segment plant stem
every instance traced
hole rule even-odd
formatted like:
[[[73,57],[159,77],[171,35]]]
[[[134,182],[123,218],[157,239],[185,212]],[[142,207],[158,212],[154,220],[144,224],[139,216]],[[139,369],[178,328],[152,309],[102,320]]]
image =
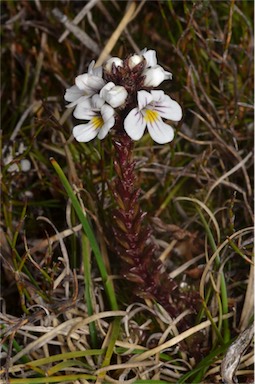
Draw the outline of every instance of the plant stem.
[[[122,269],[122,275],[130,281],[136,283],[136,289],[135,294],[140,297],[155,300],[161,304],[172,316],[176,317],[178,313],[177,307],[174,302],[170,303],[170,296],[178,287],[168,276],[161,261],[155,257],[155,253],[156,247],[152,239],[149,227],[143,222],[146,215],[142,210],[139,203],[140,189],[137,188],[137,179],[135,173],[135,162],[133,158],[133,142],[125,132],[121,132],[114,136],[113,141],[115,152],[114,166],[117,176],[111,184],[112,193],[117,206],[112,213],[113,222],[114,251],[123,262]]]

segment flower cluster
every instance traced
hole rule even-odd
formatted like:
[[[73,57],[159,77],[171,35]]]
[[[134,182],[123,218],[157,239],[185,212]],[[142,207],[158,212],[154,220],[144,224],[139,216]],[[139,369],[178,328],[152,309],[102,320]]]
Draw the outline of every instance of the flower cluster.
[[[75,107],[73,114],[75,118],[88,122],[74,126],[73,133],[77,141],[87,142],[98,136],[99,140],[105,137],[111,128],[116,127],[116,117],[123,119],[122,127],[132,140],[139,140],[142,136],[146,127],[154,141],[160,144],[170,142],[174,136],[173,128],[164,122],[162,118],[174,121],[180,121],[182,117],[182,111],[180,105],[161,90],[152,90],[157,87],[165,80],[172,78],[172,74],[157,64],[156,51],[143,49],[140,54],[132,54],[124,60],[114,57],[110,59],[101,67],[95,67],[94,61],[89,65],[88,73],[80,75],[75,79],[75,85],[66,90],[64,98],[69,102],[68,107]]]

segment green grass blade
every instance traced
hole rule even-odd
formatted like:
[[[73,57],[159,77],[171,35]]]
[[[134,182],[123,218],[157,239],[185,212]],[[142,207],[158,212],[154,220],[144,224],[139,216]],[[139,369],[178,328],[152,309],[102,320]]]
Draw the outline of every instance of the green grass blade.
[[[226,283],[225,278],[223,272],[220,277],[221,302],[222,308],[222,315],[227,314],[228,312],[228,299]],[[213,235],[207,222],[199,207],[197,207],[197,210],[205,228],[210,244],[214,253],[217,251],[217,247],[215,243]],[[230,339],[230,335],[229,324],[228,319],[224,319],[226,320],[223,320],[223,339],[226,344]],[[220,258],[218,254],[215,260],[215,261],[217,269],[220,268],[221,264]]]
[[[47,365],[57,361],[72,359],[75,359],[80,357],[91,356],[98,356],[102,355],[105,351],[105,349],[90,349],[88,350],[67,352],[39,359],[29,362],[29,367],[35,367],[39,366],[40,367],[43,365]]]
[[[93,313],[93,304],[91,288],[92,286],[91,281],[92,283],[91,276],[91,268],[90,251],[89,246],[88,239],[83,233],[82,238],[82,254],[84,269],[85,292],[85,297],[88,311],[88,315],[91,316]],[[97,333],[94,321],[88,324],[90,325],[89,326],[92,344],[93,348],[95,348],[97,344]]]
[[[204,375],[209,368],[211,364],[213,364],[215,360],[219,359],[219,356],[225,353],[232,341],[229,341],[228,343],[213,350],[205,357],[198,363],[196,367],[190,371],[186,373],[179,379],[177,383],[180,384],[186,384],[188,379],[191,377],[194,378],[192,382],[196,383],[200,383]],[[193,376],[196,375],[195,377]]]
[[[43,377],[37,378],[24,378],[26,379],[21,378],[9,379],[10,384],[42,384],[66,382],[69,383],[76,382],[74,381],[83,379],[88,380],[96,380],[96,376],[91,375],[87,374],[73,374],[71,375],[63,375],[59,376],[49,377],[41,378]]]
[[[78,217],[83,227],[84,231],[88,238],[92,249],[94,253],[99,270],[104,284],[106,293],[111,306],[111,310],[117,310],[118,308],[117,302],[112,281],[109,277],[101,255],[100,250],[95,237],[88,220],[84,214],[82,210],[78,200],[73,191],[67,179],[59,165],[55,159],[51,158],[51,162],[61,181],[72,203]]]
[[[102,368],[107,366],[110,365],[111,359],[113,354],[116,341],[118,339],[119,335],[121,318],[116,318],[113,323],[112,327],[110,340],[105,356],[104,360],[102,364]],[[99,374],[99,378],[101,378],[101,379],[105,376],[105,372],[103,372]]]

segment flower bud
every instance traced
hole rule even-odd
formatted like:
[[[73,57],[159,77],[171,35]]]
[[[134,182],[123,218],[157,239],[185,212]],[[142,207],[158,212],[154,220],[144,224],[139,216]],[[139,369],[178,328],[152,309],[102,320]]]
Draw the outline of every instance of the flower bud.
[[[143,56],[135,54],[131,56],[128,61],[129,68],[132,69],[138,64],[143,61]]]
[[[172,74],[171,73],[166,71],[160,66],[156,65],[155,67],[145,69],[143,73],[143,74],[145,77],[144,81],[144,85],[147,87],[156,87],[161,84],[164,80],[170,79],[172,78]]]
[[[109,82],[101,89],[100,93],[100,97],[102,98],[109,104],[114,108],[116,108],[124,104],[128,94],[126,90],[123,86],[115,86],[114,82]]]
[[[108,60],[105,64],[104,69],[108,72],[112,72],[112,67],[114,63],[116,67],[123,67],[123,60],[122,60],[117,57],[112,57],[112,58]]]

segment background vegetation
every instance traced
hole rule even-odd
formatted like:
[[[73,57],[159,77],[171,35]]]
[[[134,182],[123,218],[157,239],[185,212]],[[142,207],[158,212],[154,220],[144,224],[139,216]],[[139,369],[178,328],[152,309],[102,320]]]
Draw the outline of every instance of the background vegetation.
[[[140,1],[132,3],[124,1],[1,1],[2,71],[1,185],[2,193],[1,238],[1,273],[2,383],[118,383],[122,382],[173,383],[219,383],[221,362],[229,346],[249,325],[253,316],[253,263],[252,258],[253,226],[253,25],[253,1]],[[148,214],[148,220],[158,247],[158,255],[165,264],[167,270],[183,290],[195,289],[201,294],[201,308],[191,329],[185,333],[177,329],[181,319],[172,320],[163,308],[149,301],[134,301],[129,288],[118,274],[118,264],[107,251],[110,240],[102,229],[112,203],[106,184],[113,176],[111,140],[109,136],[102,142],[96,140],[87,144],[76,143],[71,134],[74,121],[63,99],[65,89],[73,84],[76,75],[86,72],[91,60],[104,60],[108,55],[122,57],[145,48],[157,50],[158,63],[173,74],[173,80],[163,83],[163,90],[182,105],[184,115],[172,143],[162,146],[154,144],[147,134],[136,144],[135,155],[142,192],[141,206]],[[237,372],[239,383],[253,383],[253,349],[247,345]],[[72,22],[82,11],[85,5],[88,9],[77,26]],[[61,169],[69,180],[71,191],[65,188]],[[86,223],[82,222],[79,215],[86,211]],[[109,290],[109,282],[114,281],[115,293]],[[183,318],[190,308],[184,307]],[[92,235],[85,230],[93,227]],[[94,239],[99,247],[95,250]]]

